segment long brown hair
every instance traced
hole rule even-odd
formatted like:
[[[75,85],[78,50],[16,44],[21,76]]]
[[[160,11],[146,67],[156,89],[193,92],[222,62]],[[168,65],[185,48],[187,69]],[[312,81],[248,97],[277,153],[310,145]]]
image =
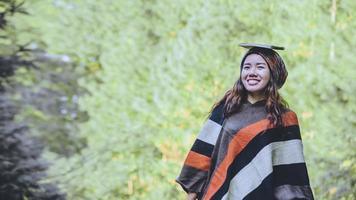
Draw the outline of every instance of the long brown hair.
[[[282,87],[288,75],[285,65],[281,57],[278,53],[271,49],[261,48],[255,47],[250,49],[249,49],[242,59],[240,66],[240,74],[244,62],[247,56],[253,54],[257,54],[261,56],[266,62],[270,70],[271,77],[269,82],[265,88],[264,94],[266,98],[266,103],[265,108],[267,113],[268,113],[267,117],[272,125],[278,127],[283,125],[282,118],[282,113],[286,110],[288,106],[286,101],[279,95],[278,89]],[[248,93],[242,83],[241,76],[240,76],[231,89],[229,89],[221,99],[214,104],[210,112],[210,113],[217,107],[222,104],[224,104],[224,117],[227,118],[235,113],[239,112],[242,104],[247,101],[247,97]]]

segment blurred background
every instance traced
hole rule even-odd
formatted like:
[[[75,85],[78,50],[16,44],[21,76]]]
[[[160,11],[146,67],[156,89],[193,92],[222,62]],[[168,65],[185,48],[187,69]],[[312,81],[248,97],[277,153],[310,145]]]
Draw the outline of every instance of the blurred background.
[[[356,37],[356,0],[304,0],[296,1],[262,0],[258,1],[238,0],[182,0],[178,1],[160,0],[0,0],[0,197],[5,200],[22,199],[114,200],[155,199],[185,199],[185,193],[174,181],[179,173],[187,153],[206,118],[211,107],[233,84],[239,75],[240,60],[245,50],[237,45],[242,42],[268,43],[285,46],[286,50],[280,52],[289,70],[289,77],[280,92],[299,117],[307,166],[316,199],[335,200],[356,200],[356,61],[355,57]]]

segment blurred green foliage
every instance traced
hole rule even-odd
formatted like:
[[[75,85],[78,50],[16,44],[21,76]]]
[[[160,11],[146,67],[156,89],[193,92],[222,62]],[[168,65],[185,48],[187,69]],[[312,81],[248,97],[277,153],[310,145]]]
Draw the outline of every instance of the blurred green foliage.
[[[20,113],[23,115],[22,107],[27,104],[33,107],[38,106],[41,104],[33,100],[39,100],[38,96],[45,94],[50,95],[51,91],[40,87],[33,81],[35,77],[32,73],[39,68],[36,61],[41,57],[36,56],[37,53],[32,49],[27,48],[26,44],[19,43],[17,39],[19,32],[15,23],[11,19],[18,15],[25,15],[28,13],[22,8],[23,3],[15,0],[0,1],[0,88],[0,199],[9,200],[21,200],[25,199],[32,200],[61,200],[66,198],[65,193],[60,192],[54,183],[48,181],[46,171],[48,167],[48,163],[42,158],[43,146],[38,137],[34,137],[35,130],[29,131],[29,124],[16,120]],[[43,122],[45,117],[38,109],[31,112],[31,116],[37,115]],[[44,59],[40,64],[47,64],[53,59]],[[46,75],[45,71],[41,69],[41,76]],[[48,136],[42,132],[39,136]],[[30,90],[36,87],[37,91]],[[49,103],[45,100],[40,103]],[[56,131],[52,128],[51,132]],[[47,125],[48,128],[52,127]]]
[[[51,169],[52,179],[60,182],[69,199],[179,199],[184,199],[184,193],[174,182],[184,158],[213,103],[221,97],[227,89],[231,87],[238,76],[239,61],[245,50],[237,46],[241,42],[261,42],[286,46],[287,50],[281,53],[289,70],[287,82],[281,90],[282,94],[299,116],[307,165],[316,199],[354,199],[356,192],[356,147],[355,143],[356,109],[356,73],[353,49],[356,45],[356,13],[356,2],[351,0],[309,1],[280,1],[214,0],[176,1],[160,0],[104,1],[86,0],[27,0],[25,6],[31,17],[18,16],[14,19],[18,26],[34,28],[35,33],[21,33],[20,41],[36,40],[41,42],[49,53],[69,56],[76,65],[72,72],[84,75],[77,82],[88,91],[88,95],[79,98],[80,109],[87,112],[90,119],[80,125],[77,137],[85,139],[87,147],[67,158],[49,149],[47,156],[54,163]],[[63,142],[59,139],[52,143]]]

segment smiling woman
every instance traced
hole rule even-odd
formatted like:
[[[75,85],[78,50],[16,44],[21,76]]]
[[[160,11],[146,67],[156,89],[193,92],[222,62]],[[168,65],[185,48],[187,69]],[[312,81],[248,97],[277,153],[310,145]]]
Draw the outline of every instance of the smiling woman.
[[[176,180],[188,194],[188,199],[214,199],[253,200],[260,199],[269,200],[314,199],[309,180],[306,164],[304,160],[303,146],[299,128],[297,116],[292,110],[288,109],[285,102],[279,94],[278,89],[282,87],[288,74],[283,60],[274,49],[283,49],[275,46],[248,44],[248,51],[242,59],[240,67],[240,76],[233,88],[227,91],[223,98],[214,105],[209,118],[201,130],[186,158],[181,173]]]
[[[244,64],[243,62],[243,64],[241,72],[241,76],[242,82],[245,88],[248,92],[248,96],[247,100],[252,103],[253,103],[264,98],[264,94],[263,93],[264,89],[267,85],[270,79],[270,71],[266,62],[260,55],[256,54],[251,54],[246,57]]]

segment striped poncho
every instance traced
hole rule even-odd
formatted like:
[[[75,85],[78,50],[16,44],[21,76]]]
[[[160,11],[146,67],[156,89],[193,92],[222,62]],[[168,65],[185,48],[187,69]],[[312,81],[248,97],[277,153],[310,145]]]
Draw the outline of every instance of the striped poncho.
[[[223,106],[221,105],[214,109],[209,118],[204,125],[187,156],[180,174],[176,180],[183,188],[187,192],[191,192],[198,193],[198,199],[214,199],[218,200],[222,199],[239,200],[275,200],[314,199],[309,183],[308,173],[304,159],[303,148],[297,117],[293,111],[288,111],[283,114],[283,127],[275,128],[270,126],[265,109],[265,100],[252,104],[248,102],[243,104],[239,112],[225,119],[223,116]]]

